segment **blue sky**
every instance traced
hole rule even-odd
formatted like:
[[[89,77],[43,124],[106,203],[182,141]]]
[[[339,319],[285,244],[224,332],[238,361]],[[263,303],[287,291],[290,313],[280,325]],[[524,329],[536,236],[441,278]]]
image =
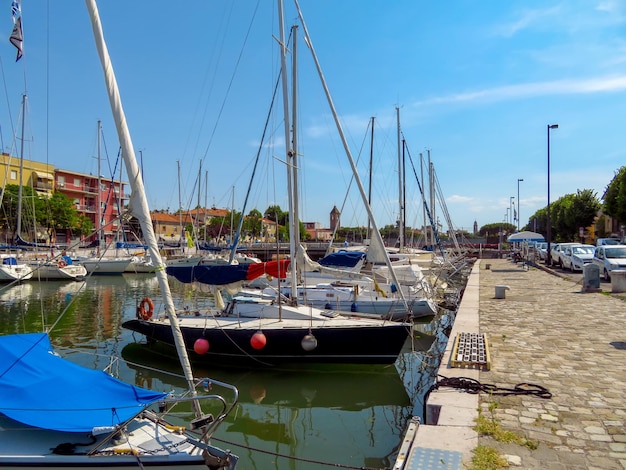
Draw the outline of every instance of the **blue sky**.
[[[370,118],[375,116],[372,183],[372,205],[379,227],[395,222],[398,212],[396,107],[400,108],[401,129],[416,167],[429,151],[445,206],[438,202],[434,213],[447,229],[446,210],[455,228],[471,230],[475,220],[480,226],[505,220],[512,197],[523,222],[547,203],[547,124],[559,123],[551,133],[551,200],[580,189],[593,189],[600,196],[618,168],[626,163],[626,133],[622,130],[626,89],[626,3],[620,0],[540,0],[427,2],[414,0],[301,0],[301,9],[364,186],[369,186]],[[150,207],[155,209],[195,207],[198,200],[196,181],[202,161],[201,203],[241,210],[266,119],[279,66],[275,1],[260,0],[166,2],[159,0],[105,0],[98,6],[138,159],[142,160]],[[19,133],[20,96],[26,91],[28,99],[25,157],[86,173],[97,173],[96,122],[102,120],[104,140],[100,173],[110,177],[119,148],[84,1],[22,1],[25,57],[15,63],[15,49],[8,41],[12,26],[9,1],[5,1],[4,20],[0,20],[0,52],[3,92],[0,121],[3,150],[17,154],[13,133]],[[299,42],[298,126],[301,179],[301,219],[327,225],[332,206],[342,209],[342,226],[366,225],[366,213],[354,184],[348,189],[351,173],[306,44]],[[277,101],[246,211],[276,204],[287,210],[281,101]],[[416,180],[410,165],[407,169],[407,225],[421,227],[423,218]],[[285,0],[287,26],[294,24],[297,15],[290,0]]]

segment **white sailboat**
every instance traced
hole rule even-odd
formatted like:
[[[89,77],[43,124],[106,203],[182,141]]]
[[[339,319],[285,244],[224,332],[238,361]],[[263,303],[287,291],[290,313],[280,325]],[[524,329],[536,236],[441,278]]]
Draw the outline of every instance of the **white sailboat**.
[[[164,270],[160,269],[156,274],[163,299],[172,318],[172,333],[175,337],[189,390],[183,397],[175,397],[171,394],[155,392],[126,384],[103,372],[82,368],[55,355],[47,333],[20,334],[0,337],[0,468],[18,468],[30,470],[42,468],[102,469],[106,468],[129,469],[156,467],[174,469],[235,469],[238,458],[212,445],[209,438],[236,404],[238,393],[236,388],[217,381],[194,379],[177,324],[171,295]],[[151,222],[142,179],[139,171],[102,30],[95,0],[86,0],[110,100],[131,184],[134,213],[140,221],[152,258],[163,267]],[[172,407],[182,402],[191,402],[196,415],[189,429],[169,423],[167,419]],[[228,387],[234,396],[230,404],[222,397],[213,393],[200,397],[195,388],[204,382],[210,390],[214,385]],[[210,400],[217,415],[203,413],[202,402]]]
[[[301,303],[294,297],[287,302],[262,299],[234,298],[225,306],[221,304],[221,288],[236,292],[241,288],[243,282],[265,274],[280,278],[286,275],[285,263],[258,263],[220,266],[168,267],[167,272],[183,282],[194,282],[212,286],[218,298],[216,308],[201,312],[180,312],[178,318],[187,349],[195,351],[196,357],[215,363],[238,363],[268,366],[287,363],[340,363],[389,364],[395,362],[412,330],[412,324],[340,315],[335,311],[317,308]],[[290,125],[286,59],[287,47],[284,30],[283,3],[279,0],[278,5],[281,53],[281,77],[283,92],[284,124],[289,194],[290,269],[291,285],[296,285],[298,276],[298,256],[297,175],[295,126]],[[173,344],[174,340],[169,326],[173,318],[152,317],[152,311],[147,315],[142,310],[136,319],[125,322],[124,327],[145,335],[148,339]],[[295,38],[291,45],[294,56],[297,42]],[[312,48],[310,39],[307,34],[307,43]],[[297,95],[294,82],[293,97]]]
[[[72,259],[86,268],[88,274],[105,275],[115,275],[124,273],[128,267],[132,260],[132,256],[111,256],[107,255],[107,246],[101,251],[101,246],[104,242],[104,233],[101,196],[102,186],[100,180],[100,158],[101,126],[101,122],[97,121],[97,133],[98,153],[97,157],[98,167],[97,171],[98,175],[97,202],[97,223],[98,245],[93,256],[76,256]]]

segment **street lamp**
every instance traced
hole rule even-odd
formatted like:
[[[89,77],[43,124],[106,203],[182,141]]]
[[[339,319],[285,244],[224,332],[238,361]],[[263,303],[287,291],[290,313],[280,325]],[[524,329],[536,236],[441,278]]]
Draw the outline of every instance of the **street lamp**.
[[[520,185],[519,183],[525,181],[522,179],[517,179],[517,198],[518,202],[517,213],[517,222],[518,232],[520,229],[520,210],[521,202],[519,192],[520,194]]]
[[[558,129],[558,124],[547,124],[547,171],[548,169],[547,176],[547,256],[546,258],[548,266],[552,264],[551,253],[551,230],[550,207],[550,129]]]

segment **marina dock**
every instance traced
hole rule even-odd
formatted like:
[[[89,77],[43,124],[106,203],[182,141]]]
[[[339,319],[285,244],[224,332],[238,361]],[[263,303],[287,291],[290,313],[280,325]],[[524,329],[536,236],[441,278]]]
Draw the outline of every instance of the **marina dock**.
[[[432,391],[427,402],[425,423],[410,423],[394,469],[461,469],[470,463],[474,451],[479,445],[495,449],[511,468],[532,469],[626,469],[626,295],[611,294],[610,283],[602,283],[604,292],[583,293],[581,284],[541,266],[525,266],[507,259],[484,259],[476,261],[468,281],[438,374],[453,383],[459,382],[458,378],[467,378],[481,385],[495,385],[495,392],[472,393],[455,387],[441,386]],[[464,363],[458,355],[453,357],[454,342],[460,332],[482,334],[489,349],[489,363]],[[505,443],[488,436],[479,436],[475,429],[479,413],[526,440],[522,443]],[[551,394],[509,393],[518,383],[525,390],[545,389]]]

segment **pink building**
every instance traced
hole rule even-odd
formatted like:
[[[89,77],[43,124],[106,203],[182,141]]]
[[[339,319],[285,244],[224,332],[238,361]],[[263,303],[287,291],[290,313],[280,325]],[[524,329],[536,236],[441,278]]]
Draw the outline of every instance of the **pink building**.
[[[89,218],[93,223],[96,234],[84,240],[95,243],[98,239],[98,234],[101,230],[103,239],[107,244],[117,238],[120,229],[118,217],[128,203],[127,198],[124,194],[125,183],[108,178],[85,174],[62,169],[55,169],[54,182],[56,190],[64,194],[73,201],[78,213]],[[62,234],[57,234],[57,243],[69,242],[69,234],[66,234],[66,240],[61,240]]]

